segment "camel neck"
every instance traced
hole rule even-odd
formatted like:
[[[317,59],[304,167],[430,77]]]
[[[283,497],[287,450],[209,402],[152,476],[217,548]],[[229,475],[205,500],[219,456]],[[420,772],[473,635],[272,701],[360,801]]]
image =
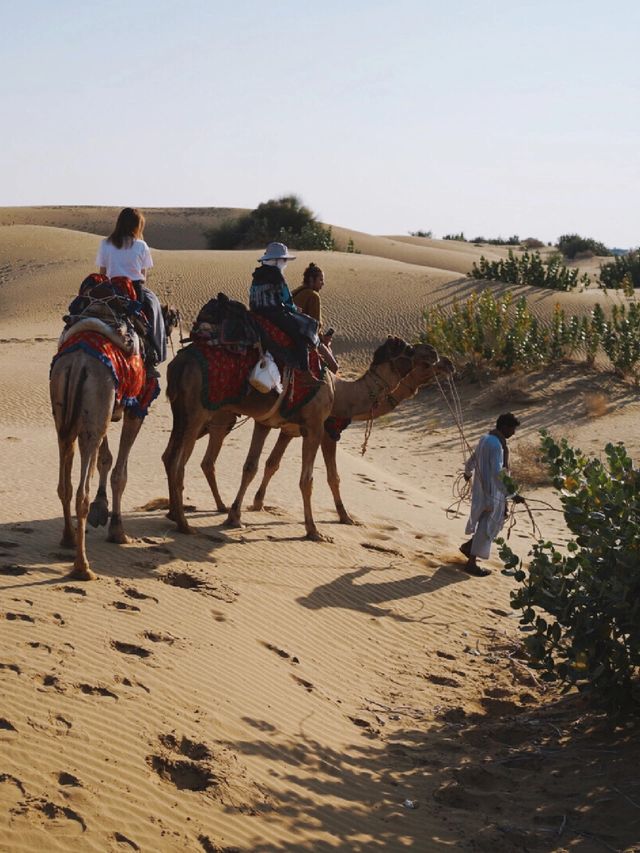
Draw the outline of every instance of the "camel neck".
[[[380,415],[392,410],[402,400],[415,393],[416,388],[406,381],[407,377],[402,378],[388,370],[385,371],[379,366],[370,370],[354,381],[336,379],[334,404],[332,410],[333,416],[355,420],[363,420]]]

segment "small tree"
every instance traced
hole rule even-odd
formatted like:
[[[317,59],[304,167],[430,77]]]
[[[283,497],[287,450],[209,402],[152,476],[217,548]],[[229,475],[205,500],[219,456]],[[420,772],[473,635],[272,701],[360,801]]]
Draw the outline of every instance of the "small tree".
[[[640,712],[640,503],[640,470],[635,468],[623,444],[606,444],[605,460],[589,457],[570,446],[565,439],[557,442],[543,431],[542,452],[553,476],[563,509],[565,521],[573,536],[562,552],[550,541],[539,540],[533,547],[527,567],[501,539],[500,555],[507,574],[512,574],[519,586],[511,595],[512,608],[521,610],[520,624],[531,667],[540,671],[543,681],[561,681],[567,690],[574,686],[591,694],[595,701],[613,713],[629,711]]]
[[[627,291],[640,287],[640,250],[634,250],[623,256],[616,257],[613,261],[603,264],[600,271],[600,287],[605,288],[626,288]]]
[[[604,244],[591,238],[584,238],[576,234],[567,234],[558,238],[557,242],[557,246],[560,252],[568,259],[575,259],[578,254],[591,251],[594,255],[603,256],[610,256],[611,252]]]

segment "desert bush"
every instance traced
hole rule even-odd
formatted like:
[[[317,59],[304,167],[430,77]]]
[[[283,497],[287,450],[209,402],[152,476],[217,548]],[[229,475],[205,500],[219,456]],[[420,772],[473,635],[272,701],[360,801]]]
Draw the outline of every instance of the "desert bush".
[[[529,237],[522,241],[522,244],[525,248],[530,250],[543,248],[545,246],[544,242],[536,238]]]
[[[574,686],[590,695],[597,704],[616,714],[628,711],[640,712],[640,500],[640,469],[635,468],[623,444],[606,444],[604,460],[586,456],[563,439],[559,443],[544,432],[541,446],[561,502],[565,520],[572,536],[562,553],[551,541],[539,540],[533,547],[526,566],[502,540],[499,553],[507,571],[519,585],[511,594],[511,606],[521,611],[520,624],[530,666],[539,671],[543,680],[561,682],[567,690]]]
[[[574,259],[580,253],[590,251],[595,255],[602,256],[610,256],[611,252],[604,244],[591,238],[584,238],[576,234],[567,234],[558,238],[557,243],[557,247],[566,259]]]
[[[603,288],[611,288],[615,289],[622,288],[629,290],[640,287],[640,250],[635,250],[623,256],[615,257],[613,261],[607,263],[602,265],[600,271],[600,279],[599,286]]]
[[[477,237],[470,241],[476,244],[484,244],[500,246],[516,246],[520,245],[520,239],[516,234],[506,239],[500,237],[496,238],[486,238],[481,236]]]
[[[448,234],[443,236],[442,240],[458,241],[467,242],[463,232],[456,234]]]
[[[426,231],[420,230],[415,231],[410,231],[408,232],[410,236],[425,238],[432,238],[433,234],[431,230]]]
[[[548,464],[540,447],[539,442],[532,440],[528,441],[518,441],[516,449],[512,453],[510,459],[510,469],[514,482],[517,483],[517,488],[527,487],[534,488],[552,485],[553,481]]]
[[[573,289],[579,285],[586,287],[589,283],[589,278],[586,274],[580,275],[577,269],[569,269],[558,260],[544,262],[539,253],[526,251],[517,259],[510,249],[508,258],[495,261],[489,261],[482,255],[479,264],[474,263],[468,276],[476,279],[497,281],[517,285],[528,285],[566,291]]]
[[[361,254],[360,250],[356,248],[355,244],[352,238],[350,238],[347,244],[346,249],[346,253]]]
[[[604,352],[617,374],[640,381],[640,303],[632,303],[628,306],[613,306],[608,319],[599,303],[586,316],[568,315],[557,304],[549,321],[541,322],[531,312],[524,297],[515,300],[510,292],[497,295],[486,289],[479,294],[473,293],[462,303],[455,301],[450,309],[438,307],[424,311],[424,329],[420,337],[451,358],[461,373],[476,376],[483,372],[506,373],[517,369],[527,371],[542,365],[556,364],[563,359],[581,357],[591,367],[600,351]]]
[[[297,250],[334,250],[335,244],[330,230],[317,221],[315,215],[295,194],[263,202],[253,211],[232,221],[223,223],[206,234],[210,249],[259,248],[274,240],[294,245]]]
[[[595,392],[588,392],[583,395],[583,399],[585,410],[588,416],[593,419],[601,417],[607,414],[610,410],[609,401],[606,395],[602,392],[593,391]]]

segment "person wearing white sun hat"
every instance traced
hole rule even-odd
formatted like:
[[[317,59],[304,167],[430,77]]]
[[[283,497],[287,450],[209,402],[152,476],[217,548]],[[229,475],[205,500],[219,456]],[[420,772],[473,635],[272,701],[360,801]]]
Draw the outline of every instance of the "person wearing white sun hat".
[[[279,242],[271,242],[258,260],[260,265],[254,270],[249,297],[250,309],[266,318],[291,337],[294,343],[294,352],[281,355],[289,365],[308,372],[308,346],[317,347],[319,342],[317,321],[298,311],[293,301],[290,290],[282,274],[289,260],[294,260],[296,256],[290,254],[286,245]]]

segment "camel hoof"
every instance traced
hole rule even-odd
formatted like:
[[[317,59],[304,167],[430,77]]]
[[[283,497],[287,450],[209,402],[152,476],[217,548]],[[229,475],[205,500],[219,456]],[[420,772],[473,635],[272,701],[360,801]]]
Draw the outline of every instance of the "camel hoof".
[[[333,543],[333,538],[329,536],[320,533],[318,530],[306,533],[305,540],[316,542]]]
[[[108,542],[120,545],[128,544],[132,540],[121,530],[114,530],[109,532],[107,539]]]
[[[263,509],[263,503],[259,502],[254,502],[253,504],[249,506],[249,511],[254,512],[262,511]]]
[[[223,526],[229,528],[235,529],[239,529],[243,527],[243,525],[240,519],[236,517],[232,516],[228,516],[226,520],[223,522]]]
[[[228,512],[228,508],[225,504],[221,503],[216,505],[216,511],[221,513],[224,512]]]
[[[93,527],[104,526],[108,523],[109,513],[108,505],[103,501],[95,501],[91,503],[87,519],[88,523]]]
[[[182,525],[178,524],[177,527],[177,531],[182,534],[187,535],[197,535],[197,530],[187,524]]]
[[[87,566],[79,567],[75,566],[68,575],[69,579],[86,581],[97,580],[97,575]]]
[[[342,524],[356,526],[363,526],[362,522],[357,521],[348,515],[340,517],[339,523]]]

